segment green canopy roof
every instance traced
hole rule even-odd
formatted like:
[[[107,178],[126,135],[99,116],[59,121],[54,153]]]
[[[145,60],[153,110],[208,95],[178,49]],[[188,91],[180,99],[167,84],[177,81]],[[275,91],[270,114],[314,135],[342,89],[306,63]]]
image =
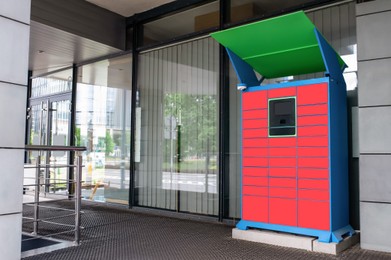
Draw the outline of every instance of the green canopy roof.
[[[229,49],[246,62],[256,71],[266,78],[272,78],[318,72],[326,70],[322,56],[314,30],[315,26],[308,18],[303,11],[293,13],[281,16],[210,34],[218,42]],[[337,53],[341,68],[345,64]]]

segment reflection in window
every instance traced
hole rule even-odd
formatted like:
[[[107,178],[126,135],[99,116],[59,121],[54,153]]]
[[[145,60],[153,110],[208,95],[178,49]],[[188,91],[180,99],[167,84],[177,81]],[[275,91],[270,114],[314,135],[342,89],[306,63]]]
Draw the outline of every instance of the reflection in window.
[[[31,96],[32,98],[61,93],[68,92],[72,90],[72,69],[68,69],[70,70],[65,70],[60,72],[54,73],[47,76],[40,77],[36,77],[32,79],[32,89]]]
[[[278,0],[269,1],[261,0],[231,0],[230,21],[232,23],[234,23],[247,20],[252,18],[259,17],[269,14],[272,14],[277,12],[281,12],[281,10],[289,10],[290,8],[299,7],[304,4],[314,2],[313,0],[298,0],[294,1]]]
[[[143,27],[143,36],[144,36],[142,45],[149,45],[192,33],[205,30],[219,26],[219,1],[216,1],[185,11],[169,16],[157,20],[146,24]]]
[[[216,127],[217,119],[217,103],[216,96],[204,95],[189,95],[178,93],[173,94],[166,94],[164,97],[164,125],[163,168],[163,176],[162,185],[163,189],[169,189],[197,192],[217,193],[217,185],[206,185],[207,180],[204,180],[196,185],[183,185],[184,183],[180,181],[180,176],[200,174],[204,176],[207,174],[217,175],[217,131]],[[168,179],[174,176],[177,180]],[[171,174],[179,173],[175,175]]]
[[[69,134],[71,113],[70,109],[72,84],[72,70],[68,69],[58,72],[33,78],[31,87],[32,93],[29,101],[28,118],[28,134],[27,144],[34,145],[58,145],[62,146],[70,144]],[[54,193],[65,193],[67,189],[66,185],[62,180],[68,179],[68,168],[60,167],[54,168],[47,168],[42,171],[42,180],[46,183],[45,192]],[[43,164],[58,165],[64,165],[68,164],[69,152],[45,152],[29,151],[27,154],[27,163],[35,164],[39,154]]]
[[[140,56],[139,93],[140,124],[135,128],[140,128],[140,148],[135,152],[141,154],[137,162],[135,175],[136,181],[136,201],[138,205],[211,215],[217,215],[218,207],[218,159],[218,93],[218,44],[210,38],[206,38],[158,50],[145,53]]]
[[[75,140],[77,146],[87,146],[87,151],[82,155],[86,166],[83,177],[83,189],[82,196],[87,199],[127,204],[129,195],[129,172],[130,150],[130,138],[131,64],[131,56],[126,56],[82,66],[79,70],[79,75],[77,91],[76,130]]]

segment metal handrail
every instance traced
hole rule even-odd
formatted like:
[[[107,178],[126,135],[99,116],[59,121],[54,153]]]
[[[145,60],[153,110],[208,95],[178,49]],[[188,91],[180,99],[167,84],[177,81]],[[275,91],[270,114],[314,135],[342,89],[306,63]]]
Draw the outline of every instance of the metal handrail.
[[[81,219],[81,194],[82,172],[83,164],[81,152],[86,151],[86,147],[64,146],[29,145],[24,146],[26,147],[0,147],[0,149],[7,149],[31,151],[40,151],[36,158],[36,162],[34,167],[28,166],[24,168],[35,168],[35,184],[27,184],[23,187],[35,187],[34,198],[34,202],[28,202],[23,205],[34,206],[33,214],[33,218],[28,217],[24,217],[24,219],[33,221],[27,223],[33,223],[33,230],[32,234],[37,238],[43,237],[38,234],[39,230],[39,223],[48,223],[61,226],[72,227],[73,229],[69,231],[61,232],[59,233],[65,233],[74,232],[74,243],[79,246],[80,240],[80,231],[81,227],[80,223]],[[40,174],[42,169],[53,168],[60,168],[55,165],[49,165],[45,163],[41,163],[41,152],[51,152],[54,151],[62,151],[75,152],[76,159],[74,164],[70,165],[61,165],[62,167],[73,168],[75,169],[75,174],[74,179],[55,179],[63,181],[60,184],[71,184],[75,185],[74,194],[69,194],[68,193],[67,200],[75,200],[75,206],[74,210],[66,209],[55,207],[51,207],[40,205],[40,186],[57,185],[60,183],[50,183],[40,184],[41,180],[46,180],[49,178],[41,178]],[[43,219],[39,217],[39,208],[45,208],[45,207],[63,211],[73,212],[72,214],[62,215],[50,218]],[[49,221],[51,219],[57,219],[63,217],[68,217],[73,215],[75,218],[75,224],[73,225]],[[45,236],[52,236],[55,234],[49,234]],[[65,192],[69,193],[69,190]]]
[[[87,149],[86,147],[74,146],[56,146],[38,145],[26,145],[25,148],[25,150],[36,151],[86,151]]]
[[[23,147],[10,147],[0,146],[0,149],[14,150],[18,150],[37,151],[82,151],[86,151],[87,149],[86,147],[74,146],[57,146],[39,145],[27,145]]]
[[[71,168],[69,167],[75,168],[76,166],[76,165],[60,164],[53,165],[47,164],[41,164],[41,169],[48,168],[56,169],[57,168]],[[36,167],[37,166],[33,166],[29,165],[30,166],[25,166],[25,169],[35,169]]]

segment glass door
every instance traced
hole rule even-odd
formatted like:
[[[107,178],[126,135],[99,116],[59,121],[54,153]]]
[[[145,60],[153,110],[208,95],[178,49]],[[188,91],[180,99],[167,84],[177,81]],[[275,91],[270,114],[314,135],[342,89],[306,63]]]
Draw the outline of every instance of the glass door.
[[[57,100],[50,100],[49,103],[49,136],[48,140],[50,145],[65,146],[70,144],[70,139],[69,134],[70,130],[71,110],[71,103],[70,99],[61,99]],[[60,167],[58,168],[53,168],[52,172],[49,175],[50,181],[52,185],[52,190],[54,193],[59,191],[66,190],[68,184],[64,181],[68,179],[69,169],[68,167]],[[49,159],[49,163],[52,165],[68,165],[70,153],[63,151],[57,151],[55,152],[51,152]]]
[[[71,107],[70,94],[63,95],[57,95],[45,98],[33,99],[30,102],[31,105],[28,112],[29,122],[29,135],[28,144],[33,145],[60,145],[62,146],[70,144],[69,140],[71,112]],[[50,170],[47,168],[41,171],[41,183],[44,183],[45,193],[55,193],[66,189],[66,180],[68,177],[68,168],[64,167],[51,167]],[[67,165],[69,160],[69,153],[61,151],[51,152],[43,152],[41,153],[32,151],[28,153],[28,163],[35,164],[38,155],[41,155],[41,164],[57,166]]]

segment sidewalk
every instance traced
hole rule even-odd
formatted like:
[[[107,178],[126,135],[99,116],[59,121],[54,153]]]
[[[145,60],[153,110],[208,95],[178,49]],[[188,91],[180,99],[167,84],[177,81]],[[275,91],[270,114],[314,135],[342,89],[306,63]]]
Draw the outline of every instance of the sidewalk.
[[[56,259],[61,260],[98,259],[111,260],[134,259],[243,259],[287,259],[292,260],[317,259],[372,259],[391,259],[391,254],[377,252],[360,249],[358,245],[344,252],[337,257],[300,250],[236,240],[231,238],[232,227],[221,224],[206,223],[188,220],[177,219],[140,213],[88,203],[84,203],[82,209],[85,213],[82,217],[82,224],[85,228],[82,232],[82,244],[77,247],[72,247],[24,259],[31,260],[47,260]],[[62,202],[62,206],[68,202]]]

